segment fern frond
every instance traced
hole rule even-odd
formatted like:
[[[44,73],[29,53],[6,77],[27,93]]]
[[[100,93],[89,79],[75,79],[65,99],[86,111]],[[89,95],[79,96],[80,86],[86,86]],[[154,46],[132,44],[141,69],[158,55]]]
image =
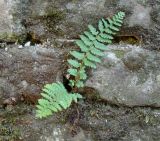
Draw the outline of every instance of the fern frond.
[[[62,83],[58,82],[59,83],[54,83],[45,85],[43,89],[43,90],[42,94],[41,92],[42,98],[38,100],[38,105],[36,106],[37,108],[36,113],[36,117],[41,118],[46,117],[51,115],[55,112],[62,111],[64,109],[66,109],[71,105],[72,101],[77,102],[77,99],[81,99],[83,97],[80,94],[76,93],[68,93]]]
[[[83,35],[80,35],[80,39],[75,42],[78,47],[79,45],[80,51],[71,51],[70,53],[73,57],[75,59],[69,59],[67,60],[69,64],[69,69],[67,70],[68,74],[73,76],[75,78],[71,80],[69,80],[71,88],[76,87],[84,87],[84,81],[87,77],[86,70],[87,67],[96,68],[96,63],[100,63],[101,62],[100,57],[104,55],[103,51],[107,49],[105,43],[109,44],[113,38],[112,35],[116,34],[117,31],[119,31],[119,27],[122,25],[125,14],[124,12],[119,12],[111,18],[106,19],[106,20],[102,18],[98,23],[98,30],[93,26],[92,25],[88,25],[88,27],[89,31],[85,31]],[[38,103],[36,113],[36,117],[41,118],[46,117],[51,115],[55,112],[62,111],[63,109],[67,109],[71,104],[73,101],[75,102],[83,97],[80,94],[76,93],[68,93],[62,83],[58,82],[59,83],[46,84],[43,89],[41,94],[42,98],[38,100]]]
[[[81,70],[88,67],[95,68],[96,68],[96,63],[100,63],[101,61],[100,57],[104,55],[103,51],[107,49],[106,44],[111,44],[113,39],[113,35],[114,35],[119,31],[119,27],[122,25],[125,14],[124,12],[119,12],[111,18],[106,19],[102,18],[102,19],[98,21],[98,29],[97,29],[92,25],[88,25],[89,31],[85,31],[83,35],[80,35],[80,40],[76,40],[76,45],[78,45],[80,49],[80,51],[72,51],[71,54],[74,58],[75,60],[73,61],[69,60],[69,65],[70,63],[71,68],[68,69],[68,73],[76,78],[74,79],[76,80],[72,80],[71,79],[70,84],[72,87],[78,87],[83,86],[83,79],[84,81],[87,77],[86,72]]]

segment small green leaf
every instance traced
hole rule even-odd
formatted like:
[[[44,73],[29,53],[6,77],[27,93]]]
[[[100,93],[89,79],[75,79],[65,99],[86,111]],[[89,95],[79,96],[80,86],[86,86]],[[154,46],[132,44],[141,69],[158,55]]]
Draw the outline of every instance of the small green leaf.
[[[69,80],[69,85],[72,87],[76,86],[75,85],[75,81],[73,80]]]
[[[98,49],[102,50],[106,50],[107,48],[104,44],[97,42],[99,41],[94,41],[94,46]]]
[[[88,39],[90,38],[85,37],[87,36],[81,35],[80,36],[81,40],[83,41],[85,45],[89,46],[93,43]]]
[[[70,75],[75,76],[77,76],[77,69],[68,69],[67,71]]]
[[[73,101],[77,103],[77,99],[82,99],[83,98],[82,95],[81,95],[78,93],[73,93],[69,95],[73,96],[72,97],[73,100],[75,100]]]
[[[102,21],[106,29],[107,28],[108,28],[109,25],[106,20],[102,18]]]
[[[120,17],[124,17],[125,15],[125,13],[120,11],[120,13],[119,11],[117,15]]]
[[[58,109],[54,106],[56,105],[51,105],[49,106],[50,112],[51,115],[52,113],[52,111],[57,112],[58,112]],[[55,103],[54,102],[54,104],[55,104]]]
[[[102,31],[103,33],[104,29],[103,23],[100,19],[98,23],[98,27],[101,33]]]
[[[101,33],[100,36],[105,39],[112,39],[114,38],[110,35],[105,33]]]
[[[113,35],[117,34],[110,29],[108,28],[104,30],[106,31],[105,32]]]
[[[95,48],[94,47],[91,51],[92,54],[99,56],[104,56],[104,53],[101,51]]]
[[[78,61],[70,59],[67,60],[70,65],[76,68],[78,68],[80,65]]]
[[[107,18],[108,21],[111,26],[113,23],[113,21],[109,18]]]
[[[96,36],[96,34],[97,36],[99,32],[95,29],[97,28],[95,28],[91,25],[88,25],[88,27],[91,33]]]
[[[89,50],[87,46],[85,45],[83,41],[79,40],[75,40],[77,41],[75,42],[80,48],[82,52],[87,52]]]
[[[69,108],[68,107],[68,105],[66,101],[61,100],[60,102],[59,100],[60,105],[65,109]]]
[[[109,28],[116,31],[118,31],[120,30],[116,27],[112,25],[110,25]]]
[[[95,56],[90,53],[87,53],[87,58],[91,61],[97,62],[100,63],[102,61],[97,57]]]
[[[41,94],[44,98],[49,100],[50,102],[52,99],[53,98],[49,95],[45,93],[41,93]]]
[[[53,109],[51,109],[55,111],[54,112],[61,111],[62,111],[62,108],[58,103],[54,102],[53,104],[52,102],[53,108],[55,108],[55,110]]]
[[[84,34],[92,41],[96,39],[90,32],[85,31]]]
[[[105,39],[100,36],[99,35],[96,39],[100,42],[105,43],[106,41],[106,39]]]
[[[83,87],[84,87],[84,85],[83,81],[78,81],[76,84],[76,85],[78,88]]]
[[[121,27],[122,25],[123,24],[118,22],[119,19],[118,18],[117,19],[115,15],[113,18],[114,23],[113,21],[113,25],[115,25]]]
[[[79,60],[82,60],[84,57],[84,53],[80,53],[76,51],[71,51],[70,54]]]
[[[79,73],[80,79],[85,80],[87,77],[86,72],[84,70],[80,70]]]
[[[85,57],[84,62],[84,64],[89,67],[94,68],[96,68],[96,65],[87,59]]]

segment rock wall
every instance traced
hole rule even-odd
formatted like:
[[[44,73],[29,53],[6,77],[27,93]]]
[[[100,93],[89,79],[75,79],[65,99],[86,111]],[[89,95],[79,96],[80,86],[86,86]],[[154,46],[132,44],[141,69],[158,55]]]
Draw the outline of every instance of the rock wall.
[[[126,12],[126,19],[123,28],[122,32],[119,34],[122,36],[135,36],[144,43],[146,48],[159,49],[159,45],[160,37],[159,33],[160,27],[160,18],[159,14],[160,8],[160,2],[157,0],[154,1],[150,0],[87,0],[44,0],[19,0],[9,1],[0,0],[1,5],[1,9],[0,28],[0,36],[1,40],[9,39],[13,41],[19,40],[20,44],[28,40],[37,41],[45,41],[49,38],[54,39],[61,38],[65,38],[69,39],[78,38],[78,35],[87,28],[87,24],[96,24],[99,18],[104,17],[106,18],[113,15],[115,13],[120,10]],[[18,36],[22,34],[24,36]]]
[[[159,51],[160,47],[160,0],[0,0],[0,47],[2,43],[13,43],[18,42],[21,44],[28,43],[23,46],[15,45],[8,45],[4,48],[0,48],[0,136],[0,140],[49,141],[114,141],[118,140],[123,141],[160,141],[160,73],[160,55]],[[78,37],[79,34],[86,30],[88,24],[96,25],[97,21],[102,17],[106,18],[111,16],[119,10],[126,12],[126,16],[124,24],[120,33],[116,37],[114,41],[120,44],[108,46],[110,50],[105,53],[102,63],[98,65],[96,70],[89,71],[89,75],[85,85],[89,87],[84,93],[84,100],[80,101],[78,105],[74,105],[65,111],[55,114],[46,120],[39,120],[35,119],[35,108],[32,106],[37,102],[41,89],[44,84],[58,81],[62,81],[63,74],[67,64],[68,52],[74,48],[71,43],[68,49],[67,42],[71,42]],[[30,45],[27,41],[30,41],[36,45]],[[127,44],[139,44],[133,46]],[[72,131],[74,136],[72,138]]]
[[[117,105],[123,105],[131,107],[138,106],[143,106],[160,107],[160,67],[159,69],[160,63],[160,53],[153,51],[149,51],[141,48],[137,46],[124,45],[120,46],[109,46],[111,50],[106,53],[105,57],[100,65],[98,65],[96,70],[93,70],[92,75],[87,81],[86,84],[88,86],[96,89],[99,93],[101,98],[105,99],[105,100]]]
[[[21,49],[17,48],[17,46],[13,46],[15,47],[10,47],[8,51],[7,52],[2,49],[1,48],[0,59],[0,104],[3,104],[3,101],[7,98],[14,97],[18,99],[19,99],[19,96],[26,95],[34,96],[35,95],[39,94],[41,91],[42,86],[46,83],[51,83],[57,81],[62,81],[64,65],[62,64],[64,56],[65,56],[65,50],[50,49],[44,48],[41,46],[34,46],[28,47]],[[32,98],[33,100],[34,102],[34,98]],[[35,102],[37,101],[35,98]]]

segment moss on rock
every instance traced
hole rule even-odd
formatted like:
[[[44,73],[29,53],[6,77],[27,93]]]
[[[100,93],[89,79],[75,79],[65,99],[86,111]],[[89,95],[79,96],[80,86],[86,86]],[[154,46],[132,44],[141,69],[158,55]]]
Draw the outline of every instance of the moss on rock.
[[[46,15],[45,15],[41,18],[44,20],[42,20],[46,26],[46,27],[49,32],[61,34],[61,30],[58,28],[54,26],[59,25],[57,24],[61,22],[59,21],[62,21],[65,17],[65,11],[59,10],[60,9],[53,7],[51,7],[46,10]]]
[[[0,33],[0,41],[5,42],[13,43],[17,42],[21,44],[25,42],[27,36],[26,35],[26,34],[17,35],[14,33],[8,33],[4,32],[6,33]]]

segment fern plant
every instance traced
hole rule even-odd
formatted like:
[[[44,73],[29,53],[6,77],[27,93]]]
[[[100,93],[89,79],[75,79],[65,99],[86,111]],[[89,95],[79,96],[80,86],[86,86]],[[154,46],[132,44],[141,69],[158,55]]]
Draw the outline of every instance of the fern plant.
[[[68,93],[66,89],[65,88],[62,83],[58,82],[59,83],[46,84],[43,89],[43,92],[40,94],[44,97],[41,99],[39,99],[38,104],[36,107],[39,108],[36,111],[36,116],[40,118],[46,117],[52,115],[53,112],[63,111],[61,110],[66,109],[71,105],[72,101],[77,102],[77,99],[83,97],[80,94],[76,93]]]
[[[107,48],[105,44],[110,44],[112,43],[113,35],[114,35],[119,31],[119,27],[122,25],[125,14],[124,12],[119,12],[111,18],[106,19],[106,20],[102,18],[98,23],[98,30],[93,26],[92,25],[88,25],[89,30],[85,31],[83,35],[80,35],[80,39],[75,41],[76,45],[79,46],[80,50],[78,51],[71,51],[70,53],[73,57],[73,59],[69,59],[67,60],[69,64],[69,69],[67,70],[68,74],[73,77],[68,78],[72,89],[82,87],[84,86],[84,81],[87,77],[86,70],[87,67],[96,68],[96,63],[100,63],[101,62],[101,58],[104,54],[104,50],[108,49]],[[42,98],[38,100],[38,103],[36,113],[36,117],[41,118],[46,117],[52,115],[52,113],[56,112],[61,111],[64,109],[66,109],[71,105],[72,101],[77,102],[77,99],[83,98],[80,94],[76,93],[68,93],[62,83],[58,82],[57,83],[47,84],[44,86],[43,91],[41,94]]]
[[[80,35],[80,39],[75,41],[76,45],[79,46],[80,50],[81,51],[71,51],[70,53],[73,57],[73,59],[69,59],[68,62],[70,64],[70,68],[68,70],[68,74],[74,77],[75,78],[70,80],[70,85],[73,87],[82,87],[84,86],[84,82],[83,82],[87,77],[86,73],[86,69],[87,67],[96,68],[96,63],[100,63],[101,61],[100,57],[101,58],[104,54],[103,51],[107,49],[106,45],[104,44],[110,44],[112,43],[113,35],[114,35],[119,31],[119,27],[122,25],[125,14],[124,12],[120,12],[115,15],[114,15],[112,19],[109,18],[106,20],[102,18],[98,23],[98,30],[94,27],[92,25],[88,25],[89,31],[85,31],[83,35]]]

